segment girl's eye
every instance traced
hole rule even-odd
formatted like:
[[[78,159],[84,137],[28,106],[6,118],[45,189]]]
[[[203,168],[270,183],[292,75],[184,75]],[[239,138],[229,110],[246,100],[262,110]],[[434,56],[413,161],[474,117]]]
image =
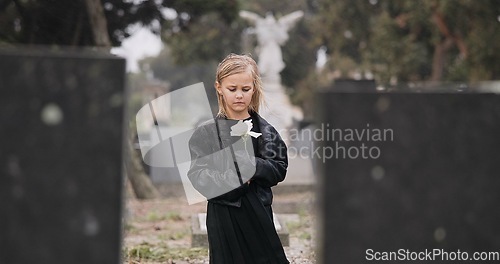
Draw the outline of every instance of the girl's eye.
[[[237,90],[235,89],[229,89],[229,91],[233,92]]]
[[[246,92],[250,91],[250,89],[243,89],[244,92]]]

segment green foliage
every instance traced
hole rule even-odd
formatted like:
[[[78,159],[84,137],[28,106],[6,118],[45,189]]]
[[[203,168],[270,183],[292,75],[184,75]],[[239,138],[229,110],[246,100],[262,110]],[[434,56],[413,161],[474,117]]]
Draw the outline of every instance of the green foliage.
[[[215,70],[217,65],[216,61],[200,62],[196,60],[191,63],[179,64],[175,62],[173,53],[170,48],[166,47],[157,57],[151,58],[147,58],[141,61],[140,64],[144,68],[145,64],[151,70],[155,78],[168,81],[173,90],[199,82],[203,82],[207,85],[212,86],[215,80]]]
[[[179,13],[185,13],[189,15],[189,20],[195,22],[199,22],[198,19],[203,17],[206,14],[215,12],[220,14],[225,23],[230,23],[238,17],[239,4],[237,0],[213,0],[209,1],[203,0],[176,0],[174,1],[162,1],[163,6],[175,9]]]
[[[498,64],[500,53],[494,51],[500,50],[500,24],[498,18],[500,11],[500,1],[444,0],[387,0],[367,1],[363,0],[343,1],[334,1],[324,0],[319,2],[321,12],[316,17],[316,28],[322,27],[327,29],[316,32],[328,48],[330,57],[333,62],[328,70],[346,72],[352,69],[352,63],[344,64],[349,57],[359,70],[371,70],[379,82],[387,85],[393,77],[402,82],[415,82],[431,80],[452,81],[469,81],[499,79],[500,75]]]
[[[240,34],[243,29],[238,23],[227,23],[221,14],[212,12],[199,17],[196,22],[190,24],[189,29],[176,32],[169,30],[163,31],[162,38],[172,52],[170,54],[174,60],[173,63],[185,66],[190,64],[221,60],[224,57],[231,52],[240,53]]]
[[[7,0],[0,3],[0,43],[11,43],[76,46],[93,46],[94,42],[85,0],[57,0],[43,1],[29,0],[19,1]],[[129,36],[128,26],[135,24],[140,24],[150,28],[153,32],[160,34],[158,25],[168,26],[163,30],[183,31],[188,30],[189,26],[197,21],[206,13],[218,13],[227,24],[233,21],[237,15],[238,6],[236,0],[218,0],[210,1],[196,0],[154,1],[150,0],[142,1],[102,0],[109,35],[113,46],[119,46],[122,40]],[[178,15],[167,22],[162,13],[163,8],[170,8],[176,11]]]
[[[213,103],[212,108],[215,112],[217,108],[217,100],[214,86],[217,63],[216,61],[201,62],[197,61],[184,65],[180,65],[175,62],[172,53],[167,46],[157,57],[146,58],[140,62],[141,68],[145,68],[149,69],[155,78],[162,80],[168,83],[171,90],[175,90],[184,87],[201,82],[203,83],[210,103]]]
[[[309,73],[310,70],[314,67],[316,60],[316,54],[318,47],[315,43],[311,42],[311,38],[313,37],[313,33],[309,24],[309,20],[298,21],[296,26],[289,32],[290,38],[289,40],[282,49],[284,62],[286,66],[281,73],[282,80],[283,84],[291,90],[295,92],[298,88],[298,85],[300,81],[305,79]]]

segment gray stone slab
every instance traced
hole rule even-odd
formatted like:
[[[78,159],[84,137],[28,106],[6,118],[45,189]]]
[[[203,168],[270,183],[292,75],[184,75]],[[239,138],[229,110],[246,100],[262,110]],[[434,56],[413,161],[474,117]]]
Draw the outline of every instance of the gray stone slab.
[[[318,125],[330,125],[329,130],[338,129],[346,135],[352,130],[371,134],[370,138],[351,139],[337,135],[335,139],[331,136],[320,141],[322,148],[329,149],[333,154],[322,163],[318,185],[320,189],[320,228],[322,238],[318,255],[321,263],[364,263],[374,255],[366,252],[396,252],[400,249],[416,252],[437,249],[447,252],[466,251],[471,256],[474,251],[497,252],[500,246],[500,212],[497,205],[500,200],[500,136],[500,94],[464,93],[346,93],[324,92],[318,95]],[[394,136],[376,140],[373,136],[378,133],[372,129],[391,130]],[[367,159],[360,155],[364,143]],[[372,155],[368,155],[373,147]]]
[[[31,49],[0,49],[0,253],[0,263],[17,264],[48,263],[97,264],[120,263],[122,191],[122,154],[124,103],[126,99],[124,88],[125,61],[104,53],[76,50],[70,52],[61,48],[39,50]]]

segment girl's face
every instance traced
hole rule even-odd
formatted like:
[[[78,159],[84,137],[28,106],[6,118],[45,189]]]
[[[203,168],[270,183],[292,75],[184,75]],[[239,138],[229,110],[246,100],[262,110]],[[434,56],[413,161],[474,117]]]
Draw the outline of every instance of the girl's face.
[[[252,73],[248,70],[243,72],[227,76],[226,78],[222,79],[221,83],[217,82],[216,84],[217,92],[223,96],[224,101],[227,113],[227,117],[233,119],[243,119],[249,117],[248,108],[251,102],[253,94],[255,90],[253,83]]]

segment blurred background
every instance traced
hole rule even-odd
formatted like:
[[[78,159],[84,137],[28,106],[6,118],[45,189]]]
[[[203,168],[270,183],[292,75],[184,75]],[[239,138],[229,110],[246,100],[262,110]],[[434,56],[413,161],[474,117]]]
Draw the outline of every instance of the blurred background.
[[[209,87],[213,84],[214,66],[230,52],[255,54],[256,38],[250,24],[238,15],[239,10],[247,10],[263,16],[272,11],[277,18],[300,9],[306,14],[289,33],[291,38],[282,49],[286,68],[280,73],[293,103],[301,106],[310,117],[310,99],[314,89],[330,85],[338,78],[375,79],[380,89],[404,90],[416,87],[423,82],[457,82],[466,84],[479,81],[499,80],[500,2],[493,0],[485,0],[478,2],[463,0],[424,0],[420,1],[368,0],[340,1],[327,0],[251,1],[224,0],[208,1],[185,0],[171,1],[125,1],[89,0],[73,1],[53,0],[45,2],[25,0],[3,0],[0,5],[0,45],[5,46],[22,44],[29,45],[110,47],[123,56],[130,57],[128,78],[132,93],[131,98],[136,108],[141,102],[138,98],[145,86],[156,85],[171,90],[202,81]],[[120,49],[130,36],[137,33],[137,39],[131,48],[128,44]],[[155,35],[151,37],[144,29]]]
[[[203,82],[212,103],[216,102],[213,87],[216,64],[229,53],[250,53],[257,59],[257,38],[254,26],[239,16],[241,10],[251,11],[264,17],[269,11],[277,18],[301,9],[305,14],[289,32],[289,39],[282,48],[285,69],[280,73],[283,86],[293,105],[303,111],[303,127],[315,121],[315,93],[329,89],[344,80],[373,81],[376,91],[419,92],[429,89],[446,92],[477,90],[500,91],[500,2],[496,0],[297,0],[273,1],[214,0],[210,1],[188,0],[50,0],[46,1],[24,0],[1,0],[0,5],[0,48],[17,47],[34,48],[42,46],[53,50],[86,48],[104,51],[127,59],[126,79],[127,91],[126,111],[127,143],[125,147],[126,201],[123,255],[125,260],[130,262],[144,260],[153,262],[180,261],[197,261],[204,264],[206,251],[191,250],[191,213],[204,212],[204,204],[188,207],[184,200],[182,190],[169,183],[155,181],[150,167],[141,162],[136,132],[135,115],[142,106],[161,95],[198,82]],[[315,263],[315,207],[314,183],[277,190],[277,209],[286,220],[293,249],[288,249],[287,253],[295,263]],[[174,170],[157,173],[178,173]]]

